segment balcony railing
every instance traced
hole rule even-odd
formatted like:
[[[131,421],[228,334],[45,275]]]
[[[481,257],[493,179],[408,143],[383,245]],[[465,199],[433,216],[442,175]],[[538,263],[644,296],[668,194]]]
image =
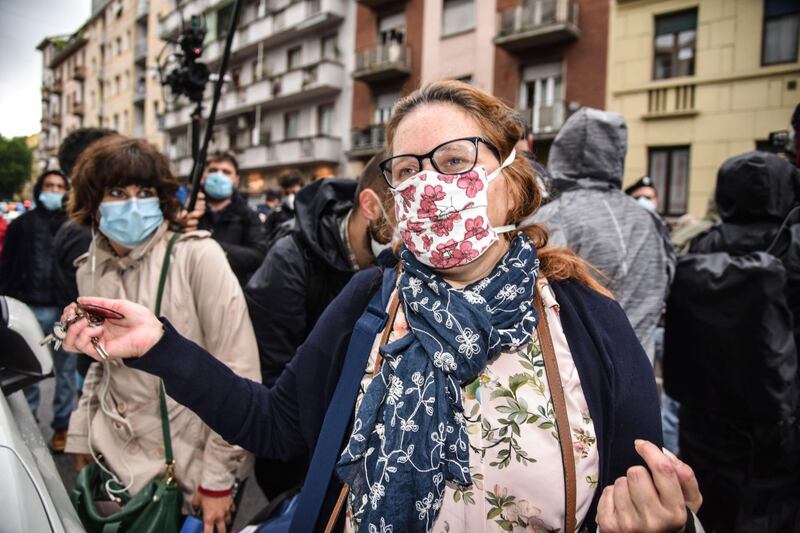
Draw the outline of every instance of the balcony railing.
[[[262,18],[256,18],[241,25],[234,36],[232,47],[232,53],[241,53],[253,50],[260,42],[265,46],[273,46],[308,35],[316,34],[340,23],[347,13],[346,0],[301,0],[288,3],[280,9]],[[218,39],[205,46],[201,60],[208,63],[213,63],[221,58],[225,39]]]
[[[229,91],[222,96],[218,104],[218,117],[230,116],[251,109],[257,105],[263,110],[278,108],[321,99],[339,93],[344,86],[345,76],[344,68],[339,62],[323,61],[318,63],[266,78],[246,86]],[[191,105],[167,113],[164,122],[166,129],[172,129],[186,125],[190,122]],[[210,108],[210,98],[206,103]]]
[[[411,70],[410,59],[410,50],[408,46],[396,43],[381,45],[377,47],[356,53],[356,65],[353,78],[368,82],[376,82],[409,75]]]
[[[668,87],[653,88],[648,90],[648,109],[647,113],[643,118],[648,119],[695,115],[698,112],[695,106],[695,97],[696,87],[693,83]]]
[[[580,33],[578,26],[578,3],[574,0],[523,0],[521,5],[501,11],[498,15],[498,31],[494,40],[496,44],[510,51],[518,52],[571,40],[579,37]]]
[[[63,82],[60,80],[56,80],[53,84],[52,88],[52,92],[59,95],[63,93]]]
[[[385,148],[385,132],[384,125],[380,124],[374,124],[363,130],[355,129],[351,131],[351,147],[349,153],[350,157],[370,157],[376,154]]]
[[[394,4],[398,5],[402,5],[406,3],[406,0],[357,0],[358,3],[366,6],[372,8],[378,8]]]
[[[86,67],[83,65],[76,65],[73,70],[73,79],[79,81],[84,81],[86,78]]]
[[[534,134],[553,134],[557,132],[563,124],[566,117],[566,107],[563,101],[558,100],[550,104],[541,105],[526,109],[521,110],[521,114],[525,117]]]
[[[144,125],[142,124],[135,124],[133,128],[133,137],[136,138],[142,138],[145,136],[144,131]]]
[[[61,115],[52,115],[50,119],[51,124],[55,126],[59,127],[63,124]]]
[[[341,146],[341,139],[335,137],[321,136],[289,139],[262,146],[252,146],[245,149],[239,159],[240,167],[247,169],[256,168],[271,168],[289,165],[316,163],[335,163],[339,161],[342,155]]]
[[[137,42],[135,46],[134,53],[134,60],[138,62],[139,61],[146,60],[147,54],[147,42]]]
[[[149,0],[138,0],[137,4],[137,8],[136,15],[137,20],[147,16],[149,12]]]
[[[72,105],[72,114],[83,117],[85,113],[85,107],[83,102],[77,102]]]
[[[145,87],[141,86],[140,86],[135,89],[133,99],[135,103],[137,103],[143,101],[146,97],[146,91]]]

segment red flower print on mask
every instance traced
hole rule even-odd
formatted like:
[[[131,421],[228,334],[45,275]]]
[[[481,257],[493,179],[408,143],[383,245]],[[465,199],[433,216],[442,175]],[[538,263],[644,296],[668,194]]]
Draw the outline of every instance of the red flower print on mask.
[[[461,175],[456,183],[458,187],[465,190],[468,197],[473,199],[479,191],[483,190],[484,185],[477,173],[478,172],[472,171],[465,174]]]
[[[468,241],[463,241],[457,244],[452,238],[445,243],[437,245],[437,249],[431,253],[431,262],[435,268],[445,269],[465,264],[474,259],[478,256],[478,251],[472,248],[472,244]]]
[[[404,207],[407,209],[412,205],[416,192],[416,186],[412,185],[407,188],[401,191],[400,194],[403,200]]]
[[[418,252],[415,244],[412,237],[411,232],[407,231],[401,231],[400,236],[408,250],[415,254]]]
[[[433,240],[430,236],[426,235],[423,235],[422,238],[424,251],[429,251],[431,246],[433,242]]]
[[[439,236],[448,236],[453,230],[454,226],[454,222],[462,220],[459,212],[449,212],[435,217],[434,221],[431,226],[433,233]]]
[[[436,202],[445,198],[445,194],[441,185],[426,185],[421,196],[418,218],[436,218],[439,209],[436,204]]]
[[[439,180],[448,184],[452,184],[453,180],[459,176],[457,174],[449,175],[442,174],[438,174],[437,176]]]
[[[422,222],[416,221],[406,221],[407,232],[419,234],[423,231],[423,227]]]
[[[469,238],[482,239],[488,236],[489,234],[488,228],[483,226],[484,220],[482,216],[479,216],[472,219],[467,219],[465,222],[465,230],[466,228],[465,238]]]

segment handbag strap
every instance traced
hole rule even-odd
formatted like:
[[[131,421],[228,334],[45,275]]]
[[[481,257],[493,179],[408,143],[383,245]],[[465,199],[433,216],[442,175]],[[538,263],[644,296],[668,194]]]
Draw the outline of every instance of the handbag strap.
[[[553,343],[545,310],[543,304],[541,292],[538,292],[533,301],[540,317],[537,330],[544,361],[546,375],[556,418],[556,427],[560,445],[565,482],[565,533],[573,533],[576,529],[576,497],[577,493],[576,472],[571,431],[564,393]]]
[[[341,449],[341,445],[353,414],[353,409],[375,337],[382,329],[390,328],[383,305],[382,291],[378,290],[369,303],[366,310],[356,323],[348,347],[342,370],[323,422],[296,510],[293,515],[289,531],[314,531],[335,467]],[[336,509],[329,522],[335,522],[345,497],[340,494]]]
[[[175,465],[171,442],[170,427],[168,417],[166,398],[163,381],[160,381],[159,388],[160,413],[164,446],[164,450],[167,473],[165,481],[168,485],[175,481],[174,473]],[[160,274],[154,311],[156,316],[160,316],[163,295],[173,247],[175,243],[180,237],[180,233],[174,233],[169,240],[167,246],[164,257]]]

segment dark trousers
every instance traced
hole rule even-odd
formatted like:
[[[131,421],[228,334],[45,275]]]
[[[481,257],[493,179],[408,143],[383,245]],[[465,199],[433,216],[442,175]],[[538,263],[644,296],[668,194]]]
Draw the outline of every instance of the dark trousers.
[[[256,480],[267,499],[271,500],[287,490],[300,486],[303,482],[308,468],[309,462],[308,457],[304,456],[286,462],[263,458],[256,458],[255,469]]]

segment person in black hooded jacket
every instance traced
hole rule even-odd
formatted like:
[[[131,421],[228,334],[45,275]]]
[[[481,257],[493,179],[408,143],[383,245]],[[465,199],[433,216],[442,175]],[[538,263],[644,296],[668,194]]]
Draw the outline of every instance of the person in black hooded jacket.
[[[797,369],[800,336],[800,172],[782,158],[768,152],[749,152],[726,160],[719,170],[715,198],[721,222],[698,236],[691,243],[688,256],[681,259],[667,306],[664,371],[664,387],[681,401],[679,444],[681,458],[694,468],[705,500],[698,516],[708,531],[800,531],[800,447],[798,419],[800,400]]]
[[[256,271],[244,290],[258,343],[263,383],[270,388],[274,384],[299,347],[303,343],[324,310],[345,286],[356,271],[374,264],[376,256],[391,243],[394,221],[388,219],[392,200],[388,192],[388,187],[378,168],[379,157],[375,156],[367,165],[358,182],[350,179],[325,179],[312,182],[296,194],[294,226],[290,233],[280,237],[270,249],[260,268]],[[270,499],[301,482],[307,468],[307,457],[286,463],[256,459],[256,475],[266,496]]]

